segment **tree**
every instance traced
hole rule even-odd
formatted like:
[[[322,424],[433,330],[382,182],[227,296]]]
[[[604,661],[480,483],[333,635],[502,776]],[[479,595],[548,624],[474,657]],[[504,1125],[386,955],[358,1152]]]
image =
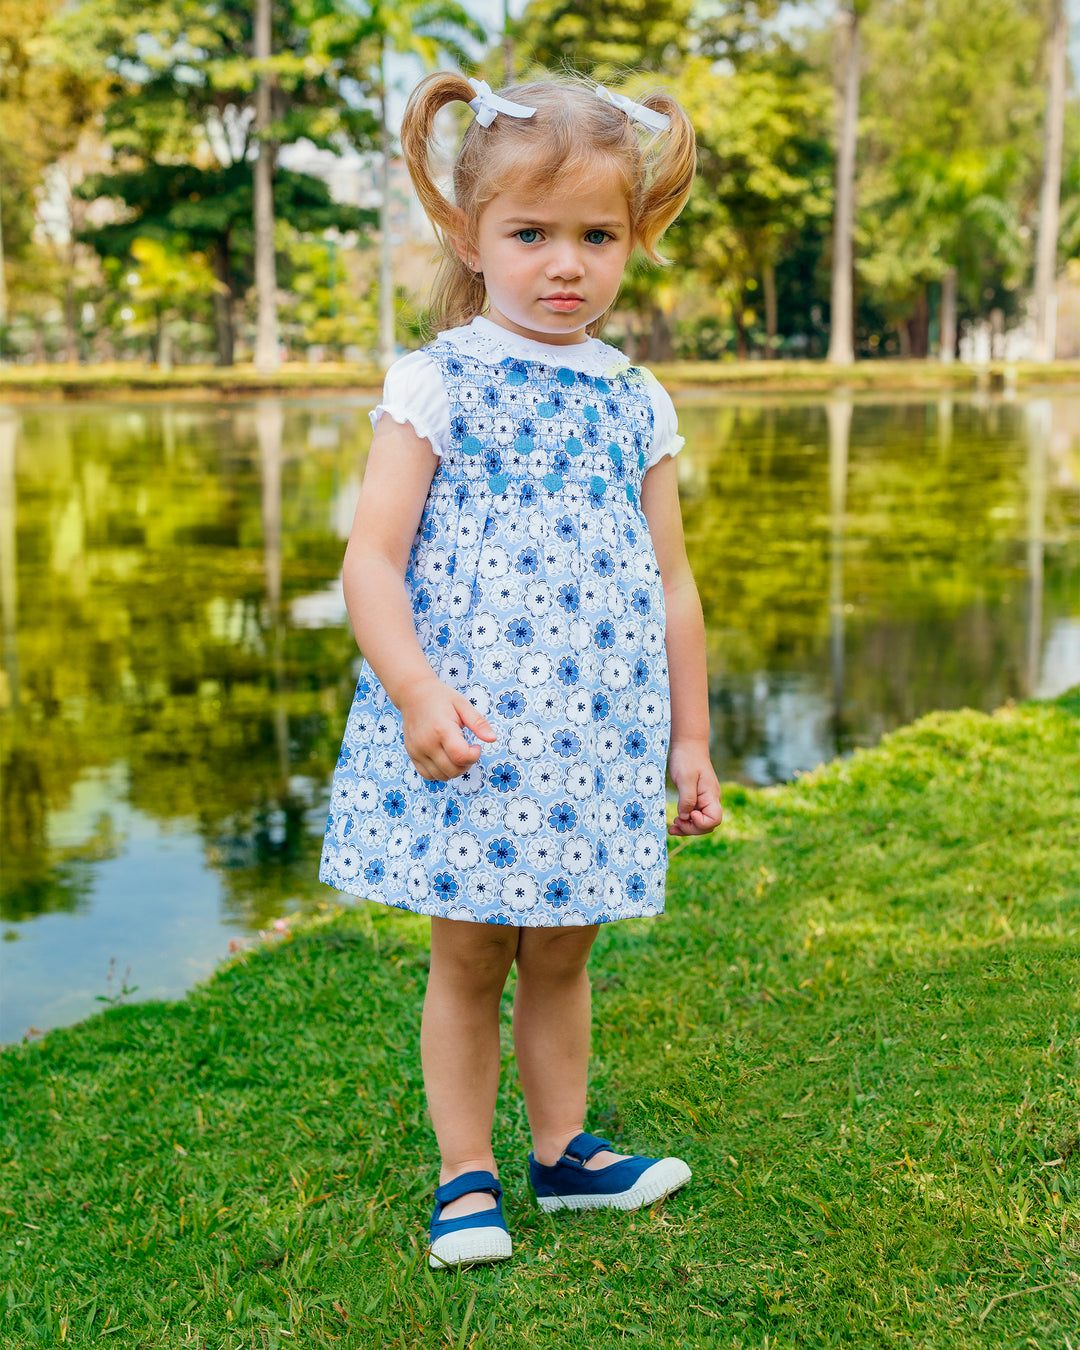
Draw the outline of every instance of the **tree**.
[[[672,70],[687,52],[691,39],[692,0],[531,0],[520,19],[510,27],[519,64],[535,64],[546,70],[574,69],[591,74],[610,72],[615,77],[625,70],[655,72]]]
[[[254,220],[256,299],[257,307],[255,365],[261,375],[270,375],[277,370],[279,362],[272,177],[276,148],[270,138],[272,107],[272,74],[265,68],[271,55],[271,0],[257,0],[254,39],[254,57],[263,67],[258,73],[256,86],[254,132],[257,144],[254,178]]]
[[[838,0],[835,20],[838,52],[837,144],[833,244],[829,361],[839,365],[850,365],[854,359],[853,238],[856,144],[859,101],[860,66],[860,16],[856,0]]]
[[[1035,359],[1043,362],[1053,360],[1055,344],[1054,285],[1056,273],[1064,135],[1068,25],[1064,0],[1051,0],[1051,20],[1047,51],[1048,86],[1044,128],[1044,146],[1037,243],[1034,297],[1035,303]]]
[[[219,362],[231,364],[233,343],[231,303],[241,290],[244,263],[234,255],[252,240],[251,217],[241,223],[234,209],[243,198],[251,210],[254,198],[241,181],[263,142],[271,148],[305,139],[322,148],[338,149],[346,138],[352,145],[369,145],[376,126],[369,110],[357,106],[343,57],[329,58],[320,36],[336,22],[346,0],[280,0],[272,6],[272,56],[255,62],[253,16],[250,0],[157,0],[150,8],[136,0],[88,0],[65,17],[64,28],[71,39],[93,48],[112,75],[112,96],[104,115],[104,133],[116,159],[118,176],[129,196],[120,198],[139,215],[160,209],[159,180],[175,175],[168,228],[181,213],[192,244],[209,252],[216,277],[227,288],[216,308]],[[255,127],[254,100],[257,81],[264,74],[270,87],[270,119]],[[340,207],[321,227],[356,228],[358,217],[350,207]],[[282,195],[274,182],[274,211],[288,210],[292,193]],[[141,172],[150,196],[138,197]],[[92,185],[105,195],[109,185],[100,178]],[[318,179],[309,179],[311,195],[322,186]],[[303,175],[292,174],[293,187]]]

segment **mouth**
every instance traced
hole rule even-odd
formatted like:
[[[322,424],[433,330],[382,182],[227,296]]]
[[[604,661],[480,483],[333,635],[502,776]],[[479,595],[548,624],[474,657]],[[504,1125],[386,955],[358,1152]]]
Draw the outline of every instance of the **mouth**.
[[[583,303],[583,297],[575,293],[569,292],[560,292],[541,297],[541,301],[555,310],[562,312],[570,312],[578,306]]]

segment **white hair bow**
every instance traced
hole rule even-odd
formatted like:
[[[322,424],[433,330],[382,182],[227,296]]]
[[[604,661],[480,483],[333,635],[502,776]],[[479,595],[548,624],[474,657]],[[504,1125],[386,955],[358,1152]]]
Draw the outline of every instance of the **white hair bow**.
[[[477,96],[467,104],[476,116],[476,121],[483,127],[489,127],[499,112],[516,118],[525,119],[533,116],[536,109],[506,100],[493,93],[489,85],[484,81],[470,78],[468,82],[476,90]]]
[[[621,94],[613,92],[602,86],[597,86],[595,92],[597,96],[618,108],[629,117],[655,132],[666,130],[670,124],[670,118],[665,114],[649,109]]]

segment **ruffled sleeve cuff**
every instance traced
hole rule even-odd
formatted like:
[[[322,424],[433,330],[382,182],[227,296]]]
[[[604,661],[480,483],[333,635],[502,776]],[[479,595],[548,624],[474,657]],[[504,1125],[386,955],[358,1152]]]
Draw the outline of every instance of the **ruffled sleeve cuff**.
[[[667,455],[676,456],[685,446],[685,438],[679,434],[677,414],[670,396],[656,378],[646,370],[648,390],[653,407],[654,419],[653,440],[645,466],[646,471]]]
[[[408,354],[395,362],[386,373],[382,400],[369,414],[373,429],[385,413],[399,424],[409,424],[419,437],[428,440],[434,453],[441,458],[449,444],[450,434],[449,403],[439,368],[426,351],[420,350]]]

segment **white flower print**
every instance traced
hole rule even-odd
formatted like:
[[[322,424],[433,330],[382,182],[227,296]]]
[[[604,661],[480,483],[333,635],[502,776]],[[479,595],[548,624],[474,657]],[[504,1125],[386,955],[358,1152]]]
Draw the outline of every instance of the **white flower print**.
[[[470,607],[472,595],[472,588],[469,583],[462,581],[456,581],[451,589],[447,605],[451,618],[460,619],[466,615]]]
[[[370,778],[365,777],[357,779],[354,785],[351,800],[357,811],[364,812],[374,811],[379,805],[382,795],[376,783]]]
[[[480,665],[482,673],[497,687],[508,682],[512,679],[516,664],[514,658],[507,654],[506,650],[502,648],[487,652],[481,661]]]
[[[595,650],[589,649],[583,653],[580,663],[582,679],[585,683],[590,684],[596,680],[601,668],[601,660]]]
[[[434,627],[427,618],[421,618],[416,621],[416,629],[418,641],[423,649],[427,649],[434,640]]]
[[[626,596],[616,582],[611,582],[607,588],[607,612],[611,618],[621,618],[626,611]]]
[[[468,889],[478,910],[497,903],[501,886],[501,879],[489,868],[479,868],[468,877]],[[475,920],[476,916],[475,912],[470,916]]]
[[[508,799],[505,805],[503,820],[504,827],[513,833],[520,836],[535,834],[540,827],[543,820],[543,812],[538,802],[531,798],[518,796]]]
[[[456,793],[462,796],[470,796],[478,792],[483,785],[485,776],[485,770],[481,760],[472,765],[463,773],[453,779],[453,788]]]
[[[586,802],[581,805],[579,825],[581,830],[588,835],[596,830],[598,815],[597,805],[593,802]]]
[[[528,774],[528,782],[531,790],[541,797],[549,797],[561,790],[563,779],[562,773],[551,765],[548,761],[542,759],[531,767]]]
[[[564,790],[576,800],[581,801],[591,796],[593,792],[593,773],[587,765],[572,765],[567,771],[564,783]]]
[[[588,842],[582,837],[574,837],[566,841],[561,855],[560,866],[571,875],[580,875],[587,871],[592,864],[592,849]]]
[[[475,868],[480,862],[482,853],[480,839],[473,832],[457,831],[448,835],[445,842],[444,855],[447,863],[456,869],[463,870]]]
[[[395,747],[382,749],[372,756],[371,768],[383,781],[400,779],[405,772],[408,762],[404,753]]]
[[[660,625],[651,620],[644,625],[642,639],[642,646],[647,655],[656,656],[664,650],[664,632]]]
[[[468,549],[477,543],[480,537],[481,529],[480,522],[475,516],[464,514],[459,519],[457,527],[456,537],[458,549]]]
[[[563,652],[569,644],[569,624],[563,616],[555,612],[549,612],[537,626],[541,641],[551,651],[559,653]]]
[[[362,859],[358,849],[345,846],[334,857],[334,869],[339,877],[346,882],[352,882],[359,876],[362,864]]]
[[[605,874],[604,891],[604,899],[606,907],[613,908],[621,905],[623,900],[623,887],[619,876],[610,870]]]
[[[469,677],[470,665],[468,657],[458,653],[450,653],[443,657],[439,667],[439,675],[443,682],[456,689],[460,690]]]
[[[402,857],[407,853],[412,839],[412,829],[407,825],[397,825],[392,831],[386,846],[387,855],[393,857]]]
[[[563,701],[557,692],[549,688],[546,692],[542,690],[534,697],[534,711],[541,720],[552,721],[558,718],[562,713]]]
[[[543,753],[545,746],[545,739],[541,729],[535,722],[527,721],[515,724],[511,729],[507,742],[507,749],[510,756],[519,760],[531,761],[537,758]]]
[[[535,617],[543,617],[550,611],[553,601],[553,594],[550,585],[544,581],[534,581],[525,586],[524,605],[528,612]]]
[[[359,838],[364,848],[369,852],[378,852],[385,844],[389,827],[380,815],[373,814],[365,818],[359,829]]]
[[[618,722],[625,724],[632,723],[635,719],[639,695],[631,689],[617,696],[615,716]]]
[[[479,563],[479,571],[481,576],[489,580],[501,578],[510,571],[510,558],[506,549],[497,544],[486,543],[481,551]]]
[[[618,728],[603,727],[599,732],[596,738],[596,748],[595,752],[599,760],[604,763],[612,763],[618,758],[622,750],[622,736]]]
[[[597,816],[597,824],[600,831],[605,837],[610,837],[619,826],[620,816],[617,806],[611,799],[604,797],[596,804]]]
[[[551,676],[553,667],[550,658],[542,652],[530,652],[522,656],[518,663],[517,670],[517,678],[528,688],[538,688],[547,683]]]
[[[358,711],[354,709],[350,714],[346,730],[346,737],[355,744],[360,745],[370,738],[376,719],[374,713],[370,710]]]
[[[608,784],[613,793],[618,797],[628,796],[633,789],[633,776],[625,767],[619,766],[608,776]]]
[[[592,640],[592,632],[590,624],[585,620],[579,618],[570,623],[569,644],[572,651],[583,652],[587,650]]]
[[[492,705],[491,694],[487,686],[475,682],[466,686],[462,692],[468,700],[480,713],[486,717],[490,714]]]
[[[415,902],[420,902],[426,899],[430,888],[430,883],[427,869],[422,863],[417,863],[408,870],[407,881],[409,896]]]
[[[590,720],[591,714],[591,696],[583,691],[573,691],[566,697],[565,716],[572,724],[582,726]]]
[[[600,876],[594,874],[583,877],[577,884],[578,896],[583,905],[591,911],[602,905],[604,898],[604,889],[603,882]]]
[[[479,612],[473,617],[471,632],[471,645],[475,648],[483,649],[491,646],[499,640],[500,634],[500,626],[499,621],[495,615],[488,612]]]
[[[622,656],[615,654],[609,654],[603,661],[600,678],[605,687],[614,691],[620,691],[629,687],[631,676],[631,666]]]
[[[558,927],[584,927],[595,920],[588,917],[579,909],[568,909],[561,916]]]
[[[665,718],[665,702],[660,692],[646,691],[641,697],[638,704],[637,715],[641,723],[646,726],[656,726]]]
[[[549,534],[549,522],[545,513],[541,511],[531,511],[528,517],[528,534],[531,539],[537,541],[546,541]]]
[[[663,784],[663,777],[659,769],[654,764],[646,762],[640,765],[636,771],[634,787],[636,792],[646,796],[659,792]]]
[[[650,868],[655,866],[659,859],[659,849],[655,839],[651,834],[642,834],[637,838],[634,849],[634,860],[641,868]]]
[[[527,911],[535,906],[539,898],[540,892],[537,880],[527,873],[515,872],[505,878],[502,885],[501,897],[503,905],[517,914]]]
[[[399,859],[391,859],[387,864],[384,879],[384,884],[387,890],[391,893],[402,890],[407,886],[407,864],[405,860]]]
[[[382,746],[389,745],[397,741],[401,732],[400,720],[394,712],[385,712],[378,718],[371,732],[371,739],[374,744]]]
[[[475,921],[477,917],[476,913],[467,905],[453,905],[444,912],[443,917],[451,920],[460,921]]]
[[[478,830],[483,832],[495,828],[498,824],[501,816],[502,804],[485,795],[477,798],[469,804],[467,812],[469,822]]]
[[[414,566],[421,577],[428,582],[439,582],[446,576],[449,555],[446,549],[440,548],[428,548],[417,555]]]
[[[601,535],[603,539],[610,547],[614,547],[618,541],[618,522],[614,515],[605,514],[602,518],[601,523]]]
[[[623,830],[618,830],[608,839],[609,854],[612,865],[618,871],[624,871],[629,867],[633,854],[632,841],[629,835]]]
[[[526,852],[526,858],[529,864],[538,872],[547,872],[558,868],[561,851],[559,844],[547,835],[540,835],[529,843]]]

